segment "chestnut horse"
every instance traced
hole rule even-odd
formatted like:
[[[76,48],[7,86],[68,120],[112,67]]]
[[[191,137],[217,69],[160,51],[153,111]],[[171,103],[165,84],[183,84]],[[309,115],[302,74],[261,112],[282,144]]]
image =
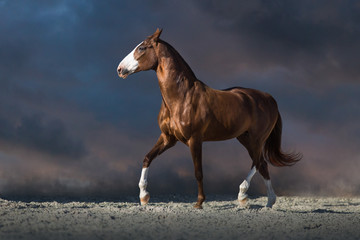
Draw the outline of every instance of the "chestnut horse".
[[[247,150],[253,162],[249,174],[239,187],[238,199],[242,205],[247,201],[247,191],[254,174],[259,171],[263,178],[267,187],[268,197],[267,207],[271,207],[277,199],[272,187],[268,170],[267,161],[276,167],[292,165],[301,159],[300,154],[286,154],[281,151],[281,141],[282,123],[276,102],[271,95],[257,90],[238,87],[222,90],[215,90],[198,80],[192,70],[176,50],[169,44],[159,38],[162,30],[157,29],[155,33],[147,38],[141,43],[121,61],[117,69],[118,75],[124,79],[130,74],[151,69],[156,71],[157,76],[162,96],[162,104],[158,118],[161,134],[155,145],[145,157],[139,184],[140,192],[140,201],[143,206],[148,203],[150,196],[146,189],[147,183],[148,168],[154,158],[175,145],[177,141],[181,141],[189,147],[192,156],[198,188],[198,198],[194,208],[201,208],[205,198],[203,187],[202,156],[202,142],[207,141],[218,141],[236,138]]]

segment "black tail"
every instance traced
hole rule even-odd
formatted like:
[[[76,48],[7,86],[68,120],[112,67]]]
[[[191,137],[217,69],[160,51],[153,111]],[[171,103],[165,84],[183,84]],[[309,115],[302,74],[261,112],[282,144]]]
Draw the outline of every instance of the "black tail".
[[[283,153],[281,150],[281,142],[282,126],[282,122],[280,114],[278,114],[278,119],[275,126],[272,131],[265,143],[264,150],[264,154],[266,159],[273,165],[278,167],[287,166],[291,166],[295,164],[297,162],[301,160],[302,156],[302,154],[298,153]]]

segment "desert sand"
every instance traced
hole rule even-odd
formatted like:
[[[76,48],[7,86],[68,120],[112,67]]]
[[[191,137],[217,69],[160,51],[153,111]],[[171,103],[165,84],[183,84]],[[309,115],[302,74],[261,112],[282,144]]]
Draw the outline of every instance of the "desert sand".
[[[64,199],[11,200],[7,199],[0,199],[0,239],[98,239],[348,239],[360,239],[360,198],[279,197],[276,204],[271,209],[263,207],[267,201],[266,197],[255,197],[249,200],[247,207],[239,207],[235,196],[209,196],[202,210],[192,208],[196,197],[168,195],[170,196],[152,197],[148,206],[140,206],[136,197],[113,201],[94,199],[87,199],[83,201],[75,201]]]

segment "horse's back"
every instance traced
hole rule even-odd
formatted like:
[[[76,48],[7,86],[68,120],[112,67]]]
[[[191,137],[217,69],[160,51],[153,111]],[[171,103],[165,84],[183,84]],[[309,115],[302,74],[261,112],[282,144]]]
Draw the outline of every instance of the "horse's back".
[[[275,99],[269,94],[265,92],[256,89],[239,87],[234,87],[222,90],[223,92],[227,92],[236,94],[242,98],[242,99],[247,98],[251,103],[255,104],[255,107],[261,107],[259,108],[265,107],[270,108],[269,110],[273,111],[277,110],[277,104]]]
[[[267,93],[256,89],[239,87],[234,87],[222,90],[222,91],[226,92],[230,92],[240,94],[244,94],[255,99],[273,99],[273,97],[269,94]]]

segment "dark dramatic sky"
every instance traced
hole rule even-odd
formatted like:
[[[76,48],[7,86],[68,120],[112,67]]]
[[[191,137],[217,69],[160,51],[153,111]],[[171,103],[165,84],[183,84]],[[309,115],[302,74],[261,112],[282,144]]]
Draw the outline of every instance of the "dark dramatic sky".
[[[25,195],[120,196],[138,193],[138,181],[144,156],[152,147],[160,133],[156,119],[162,101],[154,71],[137,73],[122,81],[116,74],[117,65],[135,46],[159,27],[164,29],[161,38],[174,46],[189,64],[199,79],[216,89],[237,86],[256,88],[271,93],[277,100],[283,119],[283,148],[288,151],[301,151],[304,159],[292,168],[270,168],[275,191],[280,194],[360,195],[360,69],[359,65],[360,47],[360,5],[358,1],[342,0],[306,1],[167,1],[163,0],[143,1],[76,1],[64,0],[52,1],[38,0],[32,1],[0,0],[0,195]],[[204,144],[204,161],[205,192],[210,193],[231,193],[236,197],[238,186],[246,176],[252,163],[243,147],[235,140],[221,142]],[[181,142],[153,162],[149,175],[149,190],[155,193],[196,193],[196,185],[189,151]],[[253,194],[265,194],[262,178],[256,176],[250,189]]]

